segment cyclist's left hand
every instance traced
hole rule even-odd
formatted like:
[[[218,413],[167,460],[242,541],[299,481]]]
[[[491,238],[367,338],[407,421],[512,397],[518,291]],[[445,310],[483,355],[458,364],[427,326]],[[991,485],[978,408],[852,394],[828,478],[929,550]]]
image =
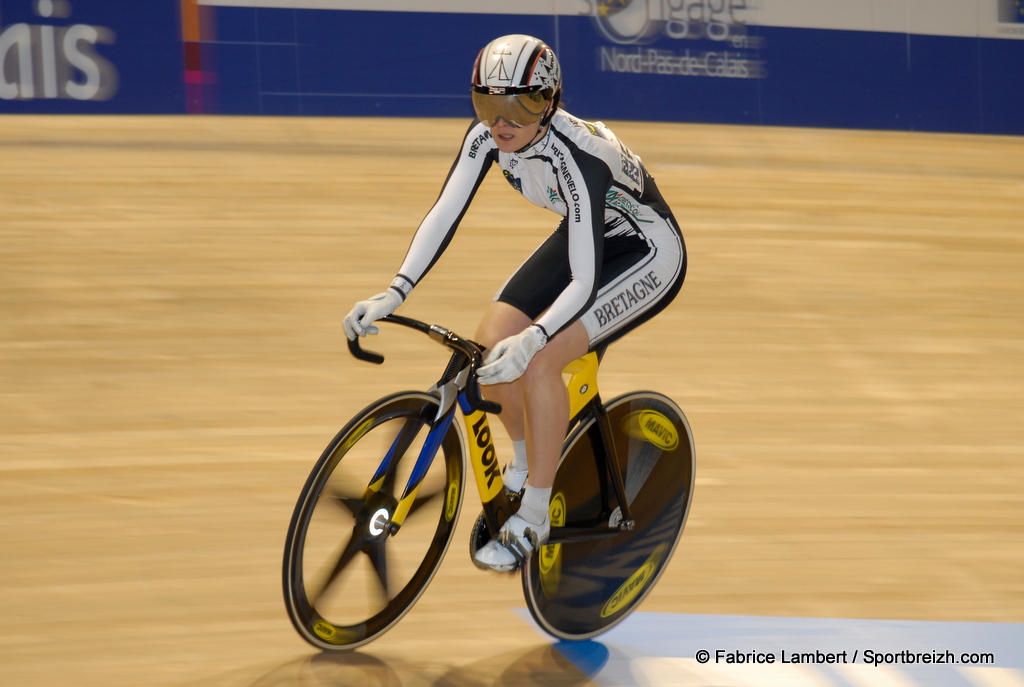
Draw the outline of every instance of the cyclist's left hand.
[[[516,380],[524,373],[535,354],[547,344],[547,336],[539,325],[531,325],[522,332],[502,340],[487,352],[484,365],[477,370],[478,382],[483,385],[506,383]]]

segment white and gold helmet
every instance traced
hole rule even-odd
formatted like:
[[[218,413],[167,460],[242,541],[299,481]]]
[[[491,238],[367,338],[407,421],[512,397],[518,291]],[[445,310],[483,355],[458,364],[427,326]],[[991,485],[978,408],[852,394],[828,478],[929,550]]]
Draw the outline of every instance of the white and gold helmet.
[[[527,35],[513,34],[495,39],[481,50],[474,66],[472,90],[472,100],[477,117],[487,126],[492,126],[499,117],[518,127],[528,126],[539,120],[545,125],[557,108],[561,92],[561,70],[557,59],[551,48],[538,39]]]

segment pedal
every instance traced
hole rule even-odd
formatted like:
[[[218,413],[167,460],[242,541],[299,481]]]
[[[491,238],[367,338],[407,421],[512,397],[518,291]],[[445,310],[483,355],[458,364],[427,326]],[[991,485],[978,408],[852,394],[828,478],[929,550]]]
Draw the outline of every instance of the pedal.
[[[480,564],[476,559],[476,552],[490,541],[490,535],[483,512],[482,511],[474,523],[471,531],[469,545],[469,551],[471,560],[478,569],[490,572],[502,572],[485,565]],[[516,569],[504,572],[514,573],[519,571],[521,567],[514,568]]]

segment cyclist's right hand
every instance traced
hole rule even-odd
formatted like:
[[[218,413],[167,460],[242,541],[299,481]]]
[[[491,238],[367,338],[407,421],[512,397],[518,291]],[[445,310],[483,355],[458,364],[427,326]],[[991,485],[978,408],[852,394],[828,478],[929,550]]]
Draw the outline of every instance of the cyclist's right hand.
[[[367,300],[357,302],[343,321],[345,332],[349,340],[354,340],[359,336],[379,333],[379,328],[372,323],[393,313],[403,301],[402,295],[395,288],[389,288],[384,293],[378,294]]]

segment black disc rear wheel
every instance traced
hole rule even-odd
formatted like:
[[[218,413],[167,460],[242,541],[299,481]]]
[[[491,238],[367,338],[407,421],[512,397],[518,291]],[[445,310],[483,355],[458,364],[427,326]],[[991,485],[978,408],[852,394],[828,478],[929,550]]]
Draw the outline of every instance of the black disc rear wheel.
[[[582,421],[567,437],[553,488],[551,504],[552,541],[540,549],[523,570],[523,584],[528,608],[539,625],[550,634],[564,640],[583,640],[605,632],[628,616],[651,590],[671,559],[684,527],[692,497],[695,469],[694,445],[690,428],[680,408],[668,398],[651,392],[637,392],[614,399],[606,405],[634,530],[617,530],[622,514],[604,463],[595,457],[594,446],[600,446],[600,429],[594,416]]]

